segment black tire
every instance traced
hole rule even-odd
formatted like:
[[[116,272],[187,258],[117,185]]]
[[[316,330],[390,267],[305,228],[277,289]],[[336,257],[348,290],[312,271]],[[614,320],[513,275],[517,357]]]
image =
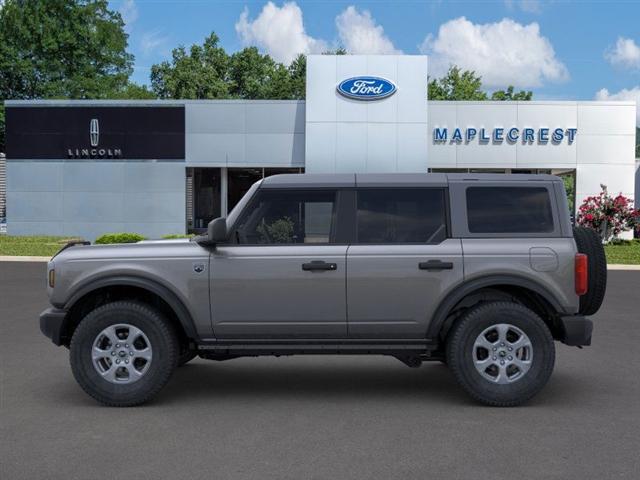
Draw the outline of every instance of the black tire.
[[[197,351],[190,349],[187,347],[182,349],[179,355],[178,360],[177,366],[180,367],[186,364],[198,356]]]
[[[580,227],[573,227],[573,234],[578,251],[587,255],[588,275],[588,289],[586,294],[580,297],[580,303],[579,312],[583,315],[592,315],[596,313],[602,304],[606,292],[607,276],[607,263],[604,248],[600,237],[596,231],[590,228]]]
[[[161,390],[168,381],[177,363],[179,351],[179,343],[169,322],[157,311],[148,305],[132,301],[117,301],[99,307],[88,314],[79,324],[73,335],[70,346],[70,362],[74,377],[84,391],[98,401],[108,406],[123,407],[139,405],[149,400]],[[141,330],[147,337],[151,346],[153,355],[146,371],[136,382],[123,384],[111,383],[99,374],[92,361],[92,350],[95,340],[102,331],[111,325],[128,324]]]
[[[521,404],[529,400],[543,388],[552,373],[555,361],[555,348],[552,336],[547,326],[537,314],[522,305],[512,302],[493,302],[480,305],[469,310],[454,326],[447,339],[447,364],[457,381],[475,400],[490,406],[509,407]],[[510,324],[525,333],[531,344],[532,355],[529,370],[511,383],[500,384],[484,377],[476,368],[474,362],[474,343],[483,331],[495,325],[504,323]]]

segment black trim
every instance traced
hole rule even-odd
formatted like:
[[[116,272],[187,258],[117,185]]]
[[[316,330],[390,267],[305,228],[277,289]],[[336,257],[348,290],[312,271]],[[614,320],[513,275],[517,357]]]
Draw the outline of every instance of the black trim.
[[[181,324],[187,336],[196,340],[198,336],[193,319],[189,311],[184,304],[175,293],[168,288],[152,280],[140,277],[128,276],[111,276],[91,281],[89,283],[81,286],[72,293],[64,305],[64,310],[69,310],[81,299],[88,294],[101,288],[113,286],[129,286],[143,288],[159,296],[172,308]]]
[[[59,346],[63,344],[63,334],[67,312],[67,311],[51,307],[43,311],[40,315],[39,320],[41,332],[56,345]]]
[[[438,339],[449,314],[456,304],[468,295],[479,289],[499,285],[505,285],[526,288],[540,295],[558,312],[565,312],[561,304],[551,292],[534,281],[515,275],[491,275],[463,283],[454,288],[439,305],[434,314],[427,330],[427,339]]]
[[[340,189],[338,192],[338,204],[336,226],[336,235],[335,240],[337,244],[351,244],[355,238],[356,234],[356,191],[352,188],[347,189]]]
[[[425,339],[382,339],[378,340],[364,339],[277,339],[257,340],[243,339],[213,340],[205,339],[197,343],[198,350],[206,352],[213,352],[217,354],[242,356],[310,354],[368,354],[405,355],[409,354],[430,356],[432,352],[437,349],[437,345]]]
[[[593,328],[593,322],[589,319],[580,315],[573,315],[560,317],[560,326],[561,334],[559,340],[563,343],[570,346],[586,346],[591,345],[591,341]]]

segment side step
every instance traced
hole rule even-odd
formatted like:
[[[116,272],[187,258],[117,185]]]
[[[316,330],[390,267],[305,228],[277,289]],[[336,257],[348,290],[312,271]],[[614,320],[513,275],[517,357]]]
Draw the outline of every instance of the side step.
[[[275,339],[255,340],[237,339],[223,340],[205,339],[198,343],[197,348],[203,354],[211,353],[217,355],[247,356],[270,355],[323,354],[376,354],[410,356],[417,355],[429,357],[437,348],[436,343],[423,339],[389,339],[371,340],[349,339],[341,340],[333,339],[329,340],[307,339]]]

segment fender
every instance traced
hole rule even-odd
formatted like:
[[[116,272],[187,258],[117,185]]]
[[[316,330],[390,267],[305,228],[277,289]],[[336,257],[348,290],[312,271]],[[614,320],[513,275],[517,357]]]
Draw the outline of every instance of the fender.
[[[432,339],[436,339],[439,335],[448,315],[455,305],[466,296],[479,289],[500,285],[504,285],[522,287],[538,294],[542,297],[556,310],[561,312],[565,310],[554,294],[544,287],[537,283],[527,278],[516,275],[508,275],[492,275],[474,279],[463,283],[454,288],[441,302],[436,310],[427,330],[427,338]]]
[[[141,277],[130,275],[115,275],[94,280],[80,286],[70,297],[64,305],[64,309],[68,311],[82,298],[89,293],[98,289],[111,286],[127,286],[143,288],[157,295],[161,298],[173,309],[187,336],[193,339],[197,339],[198,337],[192,316],[184,304],[175,293],[166,287],[153,280]]]

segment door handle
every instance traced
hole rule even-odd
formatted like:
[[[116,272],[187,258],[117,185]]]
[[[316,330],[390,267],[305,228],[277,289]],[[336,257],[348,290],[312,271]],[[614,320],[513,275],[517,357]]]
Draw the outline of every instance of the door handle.
[[[337,270],[337,263],[329,263],[322,261],[313,261],[309,263],[302,263],[302,270],[307,271],[333,271]]]
[[[430,260],[426,262],[419,262],[419,269],[424,270],[431,271],[446,270],[453,269],[453,262],[445,262],[438,260]]]

